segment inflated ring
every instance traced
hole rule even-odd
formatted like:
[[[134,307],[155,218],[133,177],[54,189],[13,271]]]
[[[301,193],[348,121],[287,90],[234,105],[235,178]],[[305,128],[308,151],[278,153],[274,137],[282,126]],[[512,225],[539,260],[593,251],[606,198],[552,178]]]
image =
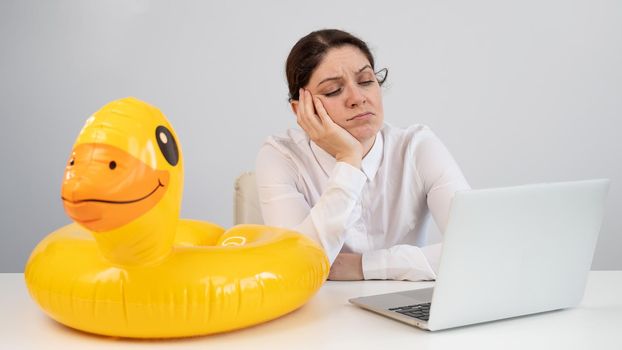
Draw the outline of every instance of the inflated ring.
[[[259,225],[238,225],[227,231],[213,223],[179,219],[183,178],[183,160],[175,132],[159,109],[133,98],[126,98],[108,104],[88,119],[75,144],[66,168],[62,189],[63,206],[74,222],[48,235],[33,251],[25,268],[25,278],[31,296],[48,315],[60,323],[84,331],[103,335],[142,338],[160,338],[202,335],[238,329],[273,319],[299,308],[313,296],[328,276],[329,262],[320,246],[305,236],[289,230]]]

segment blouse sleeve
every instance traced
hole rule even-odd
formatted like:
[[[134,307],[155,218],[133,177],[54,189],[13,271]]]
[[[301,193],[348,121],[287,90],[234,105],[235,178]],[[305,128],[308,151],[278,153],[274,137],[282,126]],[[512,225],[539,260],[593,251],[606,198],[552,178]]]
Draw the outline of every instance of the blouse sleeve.
[[[428,129],[426,133],[418,142],[414,153],[415,161],[414,163],[415,167],[414,172],[423,191],[427,196],[427,203],[430,211],[441,233],[444,233],[448,222],[451,204],[454,194],[458,191],[469,190],[470,186],[466,180],[459,166],[443,143]]]
[[[362,171],[344,162],[337,162],[329,177],[327,186],[317,203],[311,208],[301,192],[297,189],[296,180],[300,176],[292,160],[288,158],[269,144],[265,144],[258,154],[256,166],[256,179],[261,208],[265,225],[287,227],[307,235],[322,246],[332,264],[342,247],[348,233],[347,229],[353,220],[351,215],[360,195],[367,178]]]

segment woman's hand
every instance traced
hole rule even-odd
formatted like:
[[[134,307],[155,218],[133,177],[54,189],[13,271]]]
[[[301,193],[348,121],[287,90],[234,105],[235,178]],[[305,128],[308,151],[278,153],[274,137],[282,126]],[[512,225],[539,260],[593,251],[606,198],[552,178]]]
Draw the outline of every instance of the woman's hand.
[[[300,89],[298,107],[296,111],[298,123],[309,136],[312,141],[331,155],[338,161],[346,162],[355,167],[360,169],[361,163],[363,156],[363,145],[346,130],[334,122],[327,113],[319,97],[312,95],[308,90]]]
[[[328,280],[363,280],[364,278],[362,267],[362,254],[346,253],[339,253],[332,265],[329,273]]]

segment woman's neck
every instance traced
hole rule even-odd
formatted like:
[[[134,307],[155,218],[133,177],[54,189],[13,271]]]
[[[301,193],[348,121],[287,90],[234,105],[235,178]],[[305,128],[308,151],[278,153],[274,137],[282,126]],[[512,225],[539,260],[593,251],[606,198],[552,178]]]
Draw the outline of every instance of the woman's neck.
[[[374,135],[373,137],[361,142],[363,146],[363,159],[371,150],[375,142],[377,135]]]

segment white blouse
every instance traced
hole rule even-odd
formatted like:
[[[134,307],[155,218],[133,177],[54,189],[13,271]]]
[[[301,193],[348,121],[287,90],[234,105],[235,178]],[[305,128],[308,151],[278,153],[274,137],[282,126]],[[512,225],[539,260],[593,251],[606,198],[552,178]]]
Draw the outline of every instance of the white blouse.
[[[268,137],[259,152],[256,165],[256,177],[261,208],[265,224],[293,229],[309,236],[321,245],[332,263],[340,252],[362,253],[364,279],[435,280],[441,244],[427,245],[427,229],[430,211],[442,233],[445,228],[454,192],[470,188],[460,169],[447,149],[427,126],[415,125],[402,130],[384,123],[371,150],[362,160],[361,170],[334,158],[310,140],[304,131],[291,129],[284,135]]]

